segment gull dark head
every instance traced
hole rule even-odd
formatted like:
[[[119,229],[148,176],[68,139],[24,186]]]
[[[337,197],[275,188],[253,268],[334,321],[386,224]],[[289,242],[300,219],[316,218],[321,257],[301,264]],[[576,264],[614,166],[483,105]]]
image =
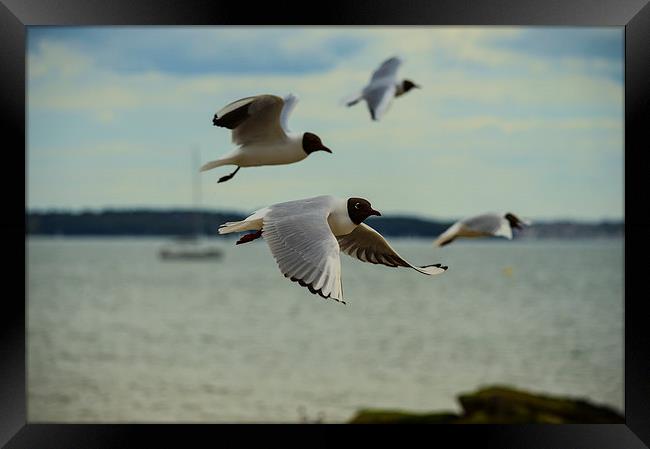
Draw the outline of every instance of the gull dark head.
[[[509,223],[511,228],[516,229],[522,229],[524,224],[528,224],[527,223],[521,220],[516,216],[509,212],[505,214],[504,218],[508,220]]]
[[[324,151],[329,153],[333,153],[330,149],[324,146],[320,138],[315,134],[308,132],[303,133],[302,145],[303,149],[308,155],[316,151]]]
[[[381,213],[373,209],[369,201],[365,199],[353,197],[348,199],[347,204],[348,215],[353,223],[357,225],[361,224],[365,219],[372,215],[381,216]]]
[[[405,79],[404,81],[403,79],[402,86],[403,92],[405,93],[414,88],[420,88],[422,87],[418,85],[411,81],[412,80]]]

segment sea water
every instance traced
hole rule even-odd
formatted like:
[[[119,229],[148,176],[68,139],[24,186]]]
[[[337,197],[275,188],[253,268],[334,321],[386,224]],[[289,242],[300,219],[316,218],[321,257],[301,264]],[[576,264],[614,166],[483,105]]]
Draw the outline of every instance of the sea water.
[[[360,408],[459,412],[456,395],[489,385],[506,385],[539,393],[582,398],[623,411],[623,280],[623,240],[465,240],[435,249],[429,240],[390,239],[397,251],[408,260],[418,264],[444,263],[450,267],[446,273],[431,278],[409,269],[367,264],[342,254],[343,290],[347,305],[323,299],[282,277],[264,241],[235,246],[233,240],[214,238],[225,254],[221,260],[165,261],[158,258],[158,250],[167,243],[165,239],[28,237],[27,245],[27,356],[28,422],[299,422],[304,421],[345,422]]]

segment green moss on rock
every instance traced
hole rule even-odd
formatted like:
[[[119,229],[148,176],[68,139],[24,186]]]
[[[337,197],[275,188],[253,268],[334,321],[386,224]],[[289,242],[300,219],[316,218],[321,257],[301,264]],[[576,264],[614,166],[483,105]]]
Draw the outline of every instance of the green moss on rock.
[[[395,423],[399,424],[420,423],[438,424],[451,423],[458,419],[458,415],[451,413],[431,413],[419,414],[400,411],[388,410],[360,410],[348,423],[357,424],[390,424]]]
[[[612,408],[592,404],[585,400],[536,394],[501,386],[492,386],[474,392],[459,395],[458,399],[464,411],[459,415],[447,412],[431,413],[410,413],[405,411],[364,409],[358,412],[349,422],[356,424],[421,423],[434,424],[478,424],[482,423],[503,424],[544,423],[551,424],[582,423],[624,423],[624,417]]]
[[[459,395],[458,399],[467,417],[479,412],[486,413],[497,422],[530,422],[539,423],[546,422],[569,423],[624,423],[624,417],[611,408],[594,405],[584,400],[535,394],[502,386],[494,386],[485,388],[473,393]]]

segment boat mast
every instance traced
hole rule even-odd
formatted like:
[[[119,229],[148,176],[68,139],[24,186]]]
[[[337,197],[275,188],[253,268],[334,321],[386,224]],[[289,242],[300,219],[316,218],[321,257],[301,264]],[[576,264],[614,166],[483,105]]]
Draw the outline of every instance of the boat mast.
[[[192,150],[192,199],[194,214],[194,237],[197,238],[202,234],[202,215],[199,209],[201,202],[201,188],[199,172],[200,156],[200,152],[197,145],[193,145]]]

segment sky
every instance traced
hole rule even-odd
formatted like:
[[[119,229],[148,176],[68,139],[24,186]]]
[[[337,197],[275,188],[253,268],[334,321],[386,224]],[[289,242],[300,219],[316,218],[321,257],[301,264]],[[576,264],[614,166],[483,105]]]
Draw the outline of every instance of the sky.
[[[250,212],[270,204],[324,194],[364,197],[385,215],[407,214],[436,219],[454,219],[491,211],[509,211],[530,219],[622,220],[624,216],[624,100],[623,27],[594,28],[534,27],[52,27],[28,27],[27,88],[27,210],[98,210],[108,208],[191,208],[193,179],[200,179],[202,208]],[[191,155],[198,150],[201,164],[233,150],[229,130],[211,125],[214,113],[229,102],[252,94],[298,95],[299,101],[288,122],[291,130],[317,133],[334,154],[319,152],[291,165],[242,168],[232,180],[217,185],[217,179],[235,169],[231,165],[198,174]],[[347,109],[341,101],[361,89],[381,62],[394,55],[404,58],[397,77],[410,79],[423,87],[396,99],[380,122],[371,121],[364,103]]]

